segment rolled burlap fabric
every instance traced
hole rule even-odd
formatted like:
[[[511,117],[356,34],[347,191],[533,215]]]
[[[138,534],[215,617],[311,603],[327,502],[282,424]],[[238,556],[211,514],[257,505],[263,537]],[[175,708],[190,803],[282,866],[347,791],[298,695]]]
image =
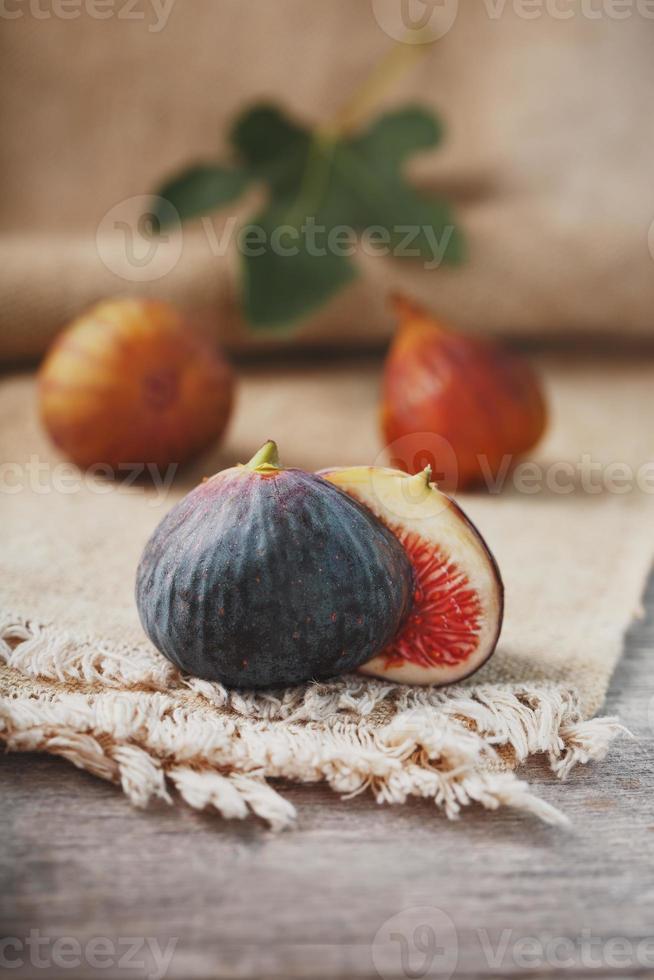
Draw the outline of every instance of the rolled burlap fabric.
[[[360,262],[361,277],[301,326],[293,343],[373,346],[386,340],[393,325],[384,298],[388,288],[403,289],[464,328],[518,336],[567,335],[650,336],[654,293],[652,255],[654,130],[648,124],[653,77],[651,4],[574,4],[471,3],[376,0],[361,5],[342,0],[308,6],[300,0],[264,4],[234,0],[194,0],[192,17],[180,1],[116,3],[97,14],[91,2],[57,15],[58,5],[11,4],[2,30],[0,72],[3,93],[3,192],[0,214],[0,362],[38,357],[61,325],[95,300],[114,294],[151,295],[199,308],[210,332],[233,349],[288,344],[288,339],[249,334],[239,314],[237,264],[233,243],[223,252],[197,223],[161,246],[151,264],[130,264],[125,255],[140,200],[178,167],[223,155],[229,122],[248,104],[271,99],[308,124],[318,125],[332,116],[398,39],[414,40],[415,24],[433,17],[438,38],[425,57],[383,94],[378,110],[418,102],[437,111],[447,127],[443,146],[412,161],[412,176],[420,186],[444,193],[451,201],[468,243],[468,261],[461,267],[424,268],[417,262],[376,258]]]

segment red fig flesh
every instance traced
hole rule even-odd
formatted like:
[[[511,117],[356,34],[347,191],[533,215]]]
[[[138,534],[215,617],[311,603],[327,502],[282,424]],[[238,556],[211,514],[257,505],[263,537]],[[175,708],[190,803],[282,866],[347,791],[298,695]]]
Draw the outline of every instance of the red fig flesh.
[[[482,537],[457,504],[430,482],[429,469],[412,477],[399,470],[369,467],[327,469],[320,474],[365,505],[396,535],[409,557],[413,572],[413,602],[410,612],[396,635],[378,655],[358,669],[362,672],[403,683],[441,685],[457,682],[475,672],[493,654],[500,632],[503,613],[503,585],[497,564]]]

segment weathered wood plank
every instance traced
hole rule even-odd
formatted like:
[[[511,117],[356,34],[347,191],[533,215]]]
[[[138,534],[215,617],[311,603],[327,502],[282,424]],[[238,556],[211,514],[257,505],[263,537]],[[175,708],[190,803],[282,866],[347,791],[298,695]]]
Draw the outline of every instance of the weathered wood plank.
[[[50,937],[76,937],[86,954],[93,937],[149,937],[164,949],[172,936],[178,940],[167,974],[170,978],[346,977],[351,978],[429,976],[484,977],[636,978],[654,974],[654,910],[654,775],[652,771],[654,704],[654,581],[648,595],[649,617],[631,629],[625,657],[612,686],[606,710],[618,714],[638,738],[619,742],[606,762],[576,770],[567,785],[559,785],[543,765],[531,766],[529,776],[545,798],[564,809],[574,822],[571,831],[555,830],[511,813],[471,812],[458,823],[447,823],[427,801],[413,801],[401,807],[379,807],[366,796],[344,803],[323,787],[288,787],[301,816],[297,831],[275,836],[256,823],[229,823],[179,807],[136,812],[115,789],[59,760],[6,754],[2,759],[1,919],[5,936],[24,939],[33,928]],[[13,976],[89,976],[90,967],[45,969],[30,966],[28,953],[8,946],[5,956],[27,961]],[[428,970],[420,972],[425,957],[410,960],[411,975],[399,961],[400,941],[389,933],[426,943]],[[151,957],[145,970],[118,966],[124,943],[98,974],[107,977],[157,975],[157,963]],[[440,910],[413,917],[406,910],[418,907]],[[437,948],[430,961],[430,927],[434,927]]]

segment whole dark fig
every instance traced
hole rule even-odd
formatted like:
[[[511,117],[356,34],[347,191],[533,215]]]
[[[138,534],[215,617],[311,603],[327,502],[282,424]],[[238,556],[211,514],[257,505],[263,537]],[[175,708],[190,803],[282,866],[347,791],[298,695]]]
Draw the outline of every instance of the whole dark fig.
[[[160,651],[186,672],[233,687],[273,687],[329,677],[360,666],[381,651],[396,633],[408,611],[412,592],[412,569],[406,554],[398,540],[369,510],[318,475],[280,467],[274,442],[267,442],[249,463],[222,471],[190,492],[164,517],[146,546],[137,572],[136,601],[145,632]]]

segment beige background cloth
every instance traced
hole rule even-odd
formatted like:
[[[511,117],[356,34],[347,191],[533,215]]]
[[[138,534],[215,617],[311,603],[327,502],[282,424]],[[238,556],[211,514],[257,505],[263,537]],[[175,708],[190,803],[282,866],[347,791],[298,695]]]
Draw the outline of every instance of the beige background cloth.
[[[492,660],[464,684],[441,691],[405,688],[356,677],[271,695],[228,694],[218,685],[186,680],[148,644],[139,626],[133,599],[134,572],[143,544],[163,513],[204,475],[251,456],[264,437],[276,437],[285,463],[311,469],[328,465],[380,461],[376,419],[377,360],[309,367],[250,368],[242,378],[236,413],[224,446],[181,473],[168,494],[94,481],[82,485],[74,467],[62,463],[48,445],[37,421],[33,377],[7,377],[0,391],[0,446],[3,461],[0,652],[7,665],[0,676],[0,726],[11,749],[46,748],[119,783],[141,805],[173,784],[193,806],[213,805],[227,815],[244,816],[248,805],[278,827],[294,815],[265,780],[277,776],[308,781],[325,779],[338,791],[355,792],[369,786],[380,800],[400,801],[411,793],[433,797],[451,816],[473,799],[492,807],[506,802],[554,820],[558,817],[506,768],[545,751],[554,770],[565,776],[575,762],[601,757],[617,727],[612,720],[588,720],[600,707],[629,622],[637,612],[652,553],[653,494],[641,491],[588,493],[577,476],[564,495],[551,488],[562,479],[554,464],[578,464],[585,453],[612,480],[619,462],[637,472],[654,454],[654,439],[649,418],[654,369],[648,362],[585,361],[542,360],[552,411],[552,429],[534,457],[546,481],[540,493],[523,493],[510,478],[501,494],[460,496],[496,556],[506,583],[506,619],[499,647]]]
[[[234,253],[215,258],[201,230],[184,231],[180,260],[158,280],[140,283],[124,279],[124,238],[112,224],[136,213],[132,197],[146,194],[179,166],[223,153],[226,124],[245,106],[263,98],[276,100],[309,124],[324,122],[358,86],[399,35],[396,0],[305,2],[301,0],[193,0],[192,6],[177,0],[159,16],[151,3],[140,0],[126,13],[124,0],[117,0],[106,19],[93,19],[80,3],[76,16],[35,18],[26,4],[16,4],[22,15],[4,20],[0,43],[0,83],[3,91],[2,196],[0,215],[0,360],[37,357],[57,329],[80,309],[109,294],[146,293],[197,307],[209,328],[231,346],[252,346],[238,315]],[[520,16],[520,3],[446,1],[432,9],[452,25],[424,58],[384,96],[380,109],[418,100],[440,112],[449,134],[441,149],[415,160],[412,170],[419,184],[448,194],[469,240],[470,260],[463,268],[428,271],[407,262],[367,259],[363,278],[302,327],[298,340],[307,343],[373,344],[388,336],[392,324],[384,299],[387,288],[402,287],[462,327],[514,335],[565,334],[651,335],[654,279],[648,236],[654,216],[654,129],[651,125],[654,23],[632,3],[626,17],[583,15],[590,5],[567,4],[572,19],[553,17],[544,3],[537,15]],[[161,273],[177,247],[173,241],[156,259]],[[415,0],[414,18],[428,7]]]

